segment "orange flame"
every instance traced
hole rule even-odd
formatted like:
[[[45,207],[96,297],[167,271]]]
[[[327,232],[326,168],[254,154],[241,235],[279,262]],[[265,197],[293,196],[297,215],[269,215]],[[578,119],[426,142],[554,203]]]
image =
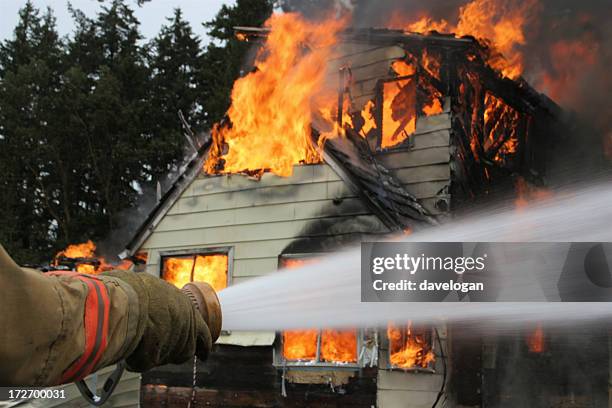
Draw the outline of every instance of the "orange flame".
[[[431,31],[437,31],[443,33],[453,33],[457,36],[473,36],[496,51],[489,58],[489,64],[504,76],[514,79],[520,76],[523,71],[523,58],[521,46],[525,45],[525,27],[534,16],[539,7],[538,0],[528,0],[516,3],[509,0],[474,0],[460,8],[457,24],[452,24],[445,20],[437,21],[428,16],[423,16],[415,21],[403,22],[397,17],[391,22],[396,27],[401,27],[406,31],[418,33],[427,33]]]
[[[526,340],[529,351],[533,353],[541,353],[545,350],[544,333],[541,324],[538,324],[536,328],[533,332],[528,335]]]
[[[427,98],[422,109],[423,113],[427,116],[437,115],[443,112],[442,99],[442,93],[432,85],[425,81],[423,81],[422,84],[427,90],[426,96]]]
[[[502,100],[489,92],[488,91],[485,95],[484,128],[485,134],[484,149],[487,150],[494,147],[501,140],[505,140],[501,146],[497,146],[497,153],[493,159],[496,162],[503,164],[508,156],[516,153],[519,142],[517,133],[520,116],[518,112],[511,107]]]
[[[215,126],[213,130],[214,146],[204,168],[209,173],[225,172],[262,171],[268,169],[279,176],[291,176],[294,165],[302,163],[315,163],[321,161],[310,141],[313,106],[322,106],[315,101],[325,92],[324,85],[327,63],[332,54],[332,47],[337,41],[337,33],[345,26],[345,20],[335,18],[319,23],[308,22],[295,13],[272,14],[265,24],[271,31],[257,57],[254,71],[234,83],[231,97],[232,103],[227,113],[229,124]]]
[[[331,330],[327,329],[320,332],[314,329],[308,330],[283,331],[283,356],[288,360],[315,360],[317,348],[318,336],[321,336],[320,360],[324,362],[343,363],[352,363],[357,362],[357,330]],[[283,258],[281,264],[282,267],[289,269],[297,268],[317,262],[315,258]]]
[[[400,77],[405,76],[410,76],[416,74],[416,68],[411,64],[402,59],[399,59],[392,62],[391,67],[394,72]]]
[[[324,330],[321,334],[321,357],[322,361],[330,362],[357,363],[357,331],[355,330],[342,331],[336,330]]]
[[[283,355],[286,360],[315,360],[316,356],[318,334],[318,330],[311,329],[313,330],[303,330],[283,331]],[[299,268],[313,262],[313,259],[299,258],[282,258],[282,267],[289,269]]]
[[[441,55],[436,55],[430,54],[430,52],[424,47],[421,59],[421,64],[424,69],[433,77],[440,80],[441,60]]]
[[[371,130],[377,128],[376,123],[374,116],[374,102],[370,100],[366,104],[361,112],[361,116],[363,120],[363,124],[360,131],[362,136],[366,137]]]
[[[316,357],[318,330],[303,330],[301,331],[287,331],[283,332],[283,356],[288,360],[314,360]]]
[[[56,256],[56,258],[60,257],[73,258],[95,258],[95,254],[96,246],[90,239],[87,242],[79,244],[74,244],[70,245],[63,251],[59,252]]]
[[[208,255],[196,255],[194,265],[194,256],[165,258],[163,266],[163,279],[179,288],[192,281],[196,281],[209,283],[217,292],[227,287],[228,261],[228,256],[225,254],[212,254]]]
[[[444,20],[436,21],[431,18],[427,16],[420,17],[420,19],[405,26],[405,30],[410,32],[417,33],[427,33],[432,31],[436,31],[442,33],[450,31],[451,29],[448,22]]]
[[[523,71],[523,56],[519,46],[525,45],[525,38],[524,31],[529,19],[533,17],[535,11],[539,8],[537,0],[529,0],[518,2],[491,0],[475,0],[460,8],[460,15],[456,33],[461,36],[470,35],[490,44],[494,49],[498,51],[501,55],[489,59],[490,65],[499,71],[505,76],[514,79],[520,76]]]
[[[430,345],[427,341],[427,336],[425,330],[414,329],[411,322],[403,327],[399,327],[392,324],[388,324],[387,333],[389,341],[390,361],[393,366],[404,368],[414,368],[418,367],[425,368],[436,359]]]
[[[385,82],[383,86],[382,129],[382,135],[381,148],[387,148],[396,146],[408,138],[416,130],[416,92],[415,81],[411,78],[394,81]]]
[[[87,274],[97,274],[106,271],[114,270],[118,269],[127,270],[132,266],[132,262],[128,260],[122,261],[118,266],[107,262],[104,258],[96,255],[96,246],[90,239],[87,242],[79,244],[74,244],[70,245],[64,250],[57,253],[52,264],[57,267],[61,262],[60,258],[83,259],[91,260],[89,261],[76,262],[75,268],[77,272]]]

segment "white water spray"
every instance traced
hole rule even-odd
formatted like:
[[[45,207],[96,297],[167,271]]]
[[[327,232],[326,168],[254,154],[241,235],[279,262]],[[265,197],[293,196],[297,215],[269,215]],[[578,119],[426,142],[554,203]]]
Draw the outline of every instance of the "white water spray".
[[[560,323],[593,320],[612,317],[612,305],[607,303],[549,303],[539,302],[489,303],[361,303],[360,251],[358,247],[322,259],[317,263],[293,270],[276,272],[223,290],[219,294],[223,315],[223,330],[279,330],[300,328],[331,327],[339,328],[384,326],[389,321],[411,321],[419,323],[442,321],[462,323],[476,322],[480,325],[504,323],[510,325],[542,321]],[[403,238],[407,241],[420,242],[612,242],[612,186],[598,185],[577,192],[557,194],[555,199],[523,210],[510,209],[490,211],[453,223],[423,231]]]

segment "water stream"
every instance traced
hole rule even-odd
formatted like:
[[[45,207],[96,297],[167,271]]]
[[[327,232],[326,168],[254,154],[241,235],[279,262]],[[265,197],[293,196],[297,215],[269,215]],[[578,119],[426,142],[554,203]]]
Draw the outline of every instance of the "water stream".
[[[612,305],[605,303],[546,303],[526,302],[504,303],[361,303],[360,298],[360,254],[358,246],[323,258],[318,263],[287,271],[279,271],[224,289],[219,293],[223,314],[223,330],[277,330],[316,327],[381,327],[390,321],[411,321],[421,323],[434,323],[441,320],[457,323],[473,323],[480,325],[513,326],[531,322],[547,322],[564,324],[612,318]],[[494,208],[469,217],[403,237],[407,241],[432,242],[612,242],[612,186],[600,184],[573,191],[556,192],[554,199],[519,210],[512,208]]]

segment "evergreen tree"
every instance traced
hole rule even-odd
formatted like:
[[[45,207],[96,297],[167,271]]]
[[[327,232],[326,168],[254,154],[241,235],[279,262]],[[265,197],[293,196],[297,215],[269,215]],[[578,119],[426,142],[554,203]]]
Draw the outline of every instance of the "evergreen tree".
[[[49,251],[51,238],[57,233],[65,214],[62,209],[61,197],[56,176],[57,166],[53,159],[57,147],[53,142],[62,132],[62,110],[60,93],[63,65],[61,56],[63,47],[55,29],[55,19],[49,10],[43,17],[29,0],[20,11],[20,18],[12,39],[5,42],[0,49],[0,132],[1,136],[0,159],[2,170],[0,193],[2,197],[0,208],[0,240],[4,242],[19,260],[40,260],[40,255]]]
[[[150,178],[145,171],[146,156],[141,152],[152,137],[147,132],[147,113],[149,108],[147,102],[150,73],[146,65],[145,53],[138,43],[141,39],[138,22],[131,9],[123,0],[115,0],[108,6],[104,7],[95,20],[90,20],[78,11],[73,11],[77,25],[75,37],[69,44],[68,59],[72,67],[66,81],[68,91],[77,94],[70,104],[74,120],[80,126],[72,128],[74,140],[83,145],[86,150],[81,158],[85,167],[81,176],[85,184],[83,201],[86,211],[97,215],[83,234],[90,238],[102,238],[117,225],[119,212],[135,204],[138,193],[134,183],[146,183]]]
[[[78,10],[71,9],[77,28],[71,38],[59,39],[52,12],[40,13],[29,0],[20,11],[19,20],[12,38],[0,44],[0,199],[0,240],[20,263],[45,262],[68,244],[89,239],[100,241],[118,226],[121,212],[135,205],[142,187],[151,186],[180,160],[184,140],[177,114],[180,109],[194,128],[208,128],[226,113],[233,82],[241,73],[250,45],[239,41],[234,36],[233,27],[237,25],[261,25],[272,12],[271,0],[238,0],[234,6],[224,6],[213,21],[206,23],[212,40],[203,51],[199,40],[178,9],[150,45],[143,46],[138,21],[129,5],[133,0],[106,0],[96,18],[89,18]]]
[[[151,93],[149,100],[151,131],[151,143],[147,145],[148,152],[147,161],[153,178],[157,179],[168,172],[171,166],[182,158],[185,141],[178,114],[180,110],[193,128],[199,129],[204,119],[200,95],[203,87],[201,80],[202,57],[200,40],[193,32],[188,22],[184,20],[181,10],[176,8],[173,18],[168,18],[168,24],[162,27],[160,34],[152,41],[151,48],[150,66],[152,70]]]

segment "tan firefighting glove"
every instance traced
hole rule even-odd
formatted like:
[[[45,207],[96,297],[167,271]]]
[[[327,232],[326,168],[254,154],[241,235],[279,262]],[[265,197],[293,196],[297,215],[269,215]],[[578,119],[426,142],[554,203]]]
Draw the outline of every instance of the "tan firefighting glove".
[[[195,354],[202,360],[206,359],[212,347],[211,335],[208,326],[200,314],[196,310],[189,298],[174,286],[160,279],[146,273],[117,270],[101,274],[120,279],[131,286],[138,296],[140,308],[140,318],[138,330],[139,343],[126,360],[128,367],[131,371],[143,372],[156,366],[171,363],[182,363],[188,361]]]

